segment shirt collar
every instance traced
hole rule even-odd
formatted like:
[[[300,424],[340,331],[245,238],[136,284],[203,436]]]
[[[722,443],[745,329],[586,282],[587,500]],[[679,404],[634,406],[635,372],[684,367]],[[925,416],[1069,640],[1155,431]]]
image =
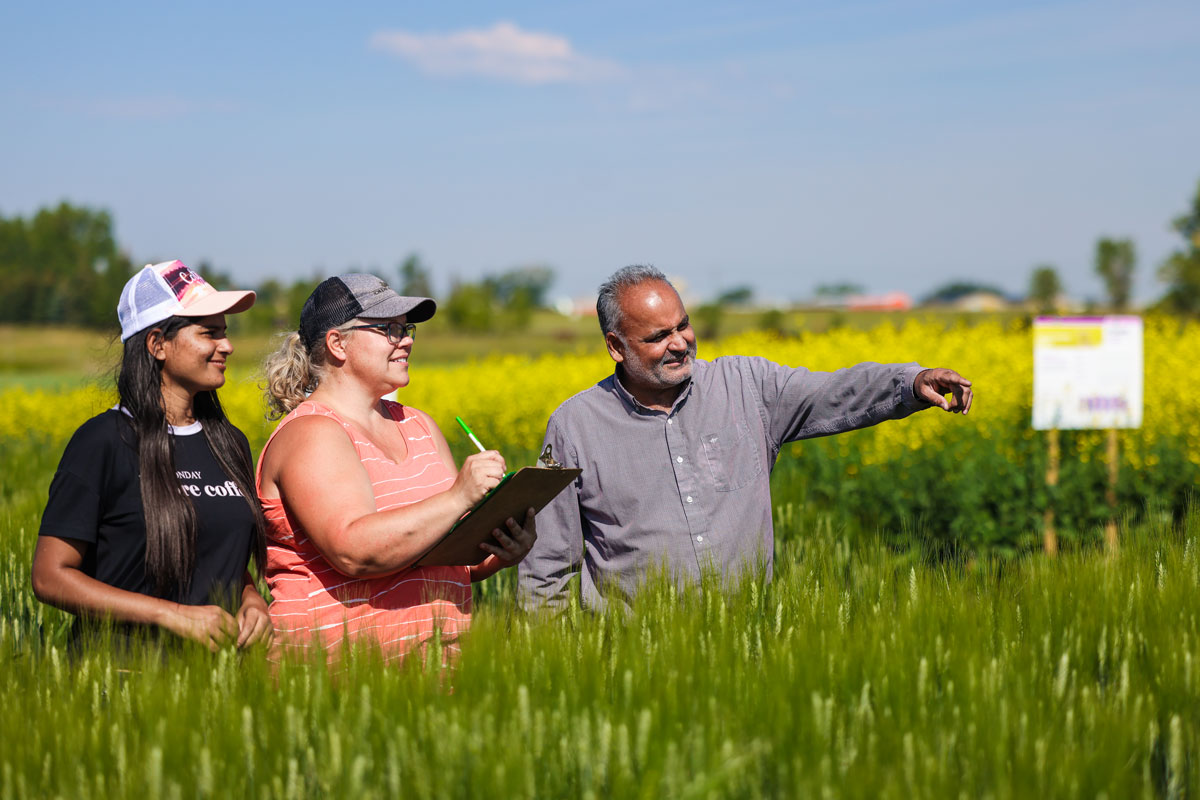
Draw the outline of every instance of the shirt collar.
[[[193,435],[202,432],[202,422],[198,419],[186,425],[180,426],[167,425],[169,434],[178,436],[187,435]],[[132,413],[126,408],[118,403],[111,408],[117,410],[132,419]]]
[[[693,360],[693,373],[675,399],[669,411],[664,412],[644,406],[627,390],[622,381],[622,371],[619,364],[614,369],[614,384],[616,393],[628,408],[640,414],[660,414],[673,415],[690,394],[695,379],[696,360]]]

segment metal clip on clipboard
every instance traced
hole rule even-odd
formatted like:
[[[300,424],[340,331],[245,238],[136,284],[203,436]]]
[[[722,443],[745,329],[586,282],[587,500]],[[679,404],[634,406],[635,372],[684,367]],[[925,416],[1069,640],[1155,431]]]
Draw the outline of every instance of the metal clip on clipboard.
[[[552,457],[552,445],[547,443],[537,461],[538,466],[543,468],[557,470],[563,469],[563,465]]]

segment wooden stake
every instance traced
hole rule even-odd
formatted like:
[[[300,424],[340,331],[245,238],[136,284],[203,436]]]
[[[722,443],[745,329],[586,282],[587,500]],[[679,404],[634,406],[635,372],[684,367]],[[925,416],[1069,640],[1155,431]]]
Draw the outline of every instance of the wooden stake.
[[[1107,431],[1108,485],[1106,492],[1106,499],[1109,509],[1109,519],[1106,525],[1105,534],[1106,548],[1112,553],[1116,553],[1118,549],[1117,524],[1117,497],[1116,492],[1119,473],[1119,446],[1117,430],[1114,428]]]
[[[1047,431],[1048,459],[1046,475],[1046,486],[1051,489],[1058,484],[1060,459],[1059,432],[1056,428]],[[1049,500],[1044,515],[1044,552],[1051,557],[1056,557],[1058,550],[1058,543],[1054,520],[1054,513],[1053,500]]]

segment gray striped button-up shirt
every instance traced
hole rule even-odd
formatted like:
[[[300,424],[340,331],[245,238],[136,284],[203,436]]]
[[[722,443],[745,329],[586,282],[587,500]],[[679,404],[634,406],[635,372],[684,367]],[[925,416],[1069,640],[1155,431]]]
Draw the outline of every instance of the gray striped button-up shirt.
[[[582,568],[582,601],[593,609],[617,598],[627,602],[647,572],[663,566],[680,581],[696,581],[707,567],[730,577],[761,563],[769,580],[774,546],[769,476],[784,442],[834,434],[904,417],[929,405],[913,396],[913,382],[922,368],[915,364],[861,364],[827,374],[786,367],[762,358],[734,356],[695,362],[691,378],[669,411],[652,410],[639,404],[614,375],[565,401],[550,418],[545,439],[563,466],[582,468],[582,475],[537,516],[538,541],[519,567],[520,596],[525,608],[565,605],[568,580]]]

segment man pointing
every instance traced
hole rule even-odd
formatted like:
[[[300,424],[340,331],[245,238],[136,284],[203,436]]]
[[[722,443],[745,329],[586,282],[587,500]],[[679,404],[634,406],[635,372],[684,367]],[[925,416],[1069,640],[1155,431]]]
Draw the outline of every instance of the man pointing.
[[[545,441],[563,466],[582,468],[582,475],[538,515],[539,540],[518,568],[521,603],[527,608],[565,605],[570,577],[580,572],[583,605],[596,609],[611,601],[628,602],[647,571],[663,566],[680,582],[696,581],[708,566],[730,578],[763,563],[769,580],[773,554],[773,532],[769,477],[784,442],[845,432],[904,417],[931,406],[966,414],[972,405],[971,383],[951,369],[924,369],[918,365],[865,363],[827,374],[787,367],[762,358],[731,356],[697,361],[695,334],[681,299],[662,273],[650,266],[629,266],[618,271],[602,285],[596,307],[608,350],[616,365],[613,375],[564,402],[549,419]]]

